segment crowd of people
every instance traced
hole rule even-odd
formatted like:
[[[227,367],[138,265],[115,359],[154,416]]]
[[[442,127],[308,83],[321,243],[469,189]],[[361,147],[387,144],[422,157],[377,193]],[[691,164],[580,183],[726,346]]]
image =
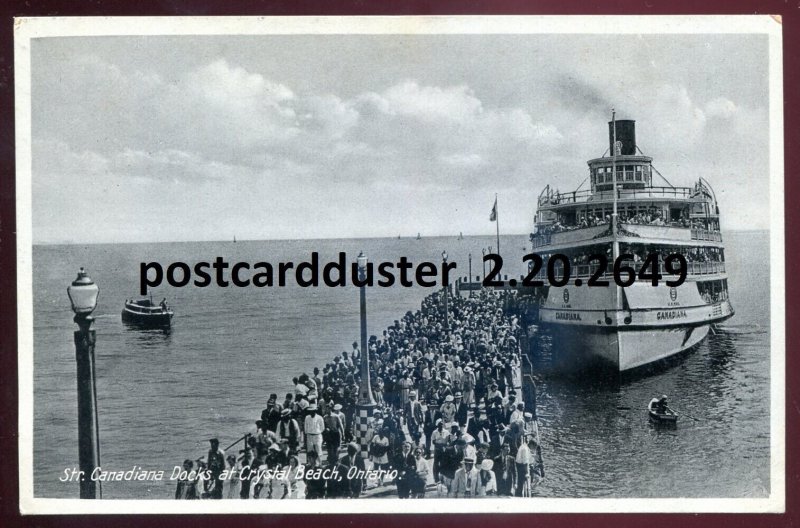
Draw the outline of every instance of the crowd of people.
[[[527,406],[522,397],[520,338],[524,330],[517,317],[504,310],[513,293],[483,290],[472,296],[449,295],[445,317],[441,291],[425,297],[418,312],[408,312],[379,335],[368,338],[369,367],[374,408],[366,432],[366,452],[361,447],[357,411],[362,353],[357,343],[323,367],[293,378],[294,389],[280,403],[276,393],[270,395],[252,434],[245,435],[238,457],[220,450],[218,439],[211,439],[207,457],[183,463],[188,477],[179,482],[175,498],[272,498],[277,492],[282,499],[299,496],[301,480],[305,498],[357,498],[367,489],[370,473],[376,486],[393,485],[399,498],[422,497],[433,488],[439,497],[526,496],[545,475],[533,397]]]
[[[719,231],[718,222],[712,219],[706,219],[690,218],[684,210],[678,220],[671,220],[665,217],[661,210],[654,209],[647,211],[629,212],[624,210],[619,212],[619,224],[646,225],[688,228],[710,231]],[[581,216],[573,222],[566,221],[560,215],[554,223],[540,227],[531,237],[550,235],[554,233],[576,230],[611,224],[611,215],[605,214],[590,213]]]

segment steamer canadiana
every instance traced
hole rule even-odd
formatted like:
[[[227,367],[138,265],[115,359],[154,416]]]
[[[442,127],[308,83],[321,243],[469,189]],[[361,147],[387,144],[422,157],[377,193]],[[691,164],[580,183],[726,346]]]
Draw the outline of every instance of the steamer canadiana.
[[[634,120],[616,120],[613,115],[609,127],[609,155],[588,161],[590,188],[564,193],[552,190],[549,185],[539,194],[534,233],[530,236],[534,252],[542,257],[545,264],[536,279],[546,280],[547,259],[559,253],[570,259],[569,283],[561,287],[546,285],[536,289],[538,321],[541,328],[553,335],[554,347],[561,359],[585,365],[589,359],[600,360],[621,371],[633,369],[687,350],[705,338],[711,326],[732,316],[734,311],[729,300],[723,245],[719,225],[719,210],[714,190],[701,176],[693,187],[673,187],[651,164],[652,158],[644,155],[636,146]],[[617,286],[612,277],[612,267],[618,255],[634,255],[627,264],[638,272],[649,254],[657,254],[659,270],[665,277],[656,286],[640,278],[628,287]],[[665,256],[680,253],[686,258],[686,281],[674,288],[664,282],[675,277],[665,270]],[[608,265],[601,278],[610,282],[608,287],[587,287],[587,279],[596,274],[599,264],[588,257],[599,254],[608,255]],[[556,276],[563,274],[562,261],[554,266]],[[657,187],[653,182],[655,174],[667,184]]]

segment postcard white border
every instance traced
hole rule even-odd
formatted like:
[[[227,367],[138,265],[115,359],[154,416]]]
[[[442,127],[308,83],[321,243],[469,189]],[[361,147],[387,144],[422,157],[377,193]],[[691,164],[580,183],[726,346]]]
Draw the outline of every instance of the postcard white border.
[[[713,512],[748,513],[776,513],[785,511],[785,269],[784,264],[782,27],[780,17],[765,15],[705,16],[519,16],[285,17],[91,17],[17,18],[14,23],[15,79],[18,304],[19,446],[20,510],[22,514],[109,514],[130,513],[187,514],[210,513],[527,513],[623,513],[690,513]],[[431,34],[712,34],[755,33],[769,36],[770,189],[771,355],[770,494],[768,498],[691,499],[571,499],[535,498],[527,500],[499,499],[470,500],[430,499],[415,501],[413,511],[406,500],[395,499],[308,501],[214,501],[45,499],[33,497],[33,335],[31,179],[31,39],[44,37],[150,35]]]

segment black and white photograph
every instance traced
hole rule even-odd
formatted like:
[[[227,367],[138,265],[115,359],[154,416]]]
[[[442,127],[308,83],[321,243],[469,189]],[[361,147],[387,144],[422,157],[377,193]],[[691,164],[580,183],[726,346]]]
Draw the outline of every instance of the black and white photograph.
[[[20,508],[23,514],[97,513],[628,512],[781,512],[784,508],[785,365],[782,68],[780,19],[760,16],[567,16],[24,18],[15,23],[20,460]]]

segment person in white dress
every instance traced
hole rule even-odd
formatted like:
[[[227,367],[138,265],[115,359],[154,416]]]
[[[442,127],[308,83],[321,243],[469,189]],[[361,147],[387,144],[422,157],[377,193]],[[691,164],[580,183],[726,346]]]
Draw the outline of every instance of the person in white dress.
[[[497,487],[496,478],[493,469],[493,461],[490,459],[484,459],[481,463],[477,481],[477,490],[476,495],[480,497],[485,496],[492,496],[497,494]]]

